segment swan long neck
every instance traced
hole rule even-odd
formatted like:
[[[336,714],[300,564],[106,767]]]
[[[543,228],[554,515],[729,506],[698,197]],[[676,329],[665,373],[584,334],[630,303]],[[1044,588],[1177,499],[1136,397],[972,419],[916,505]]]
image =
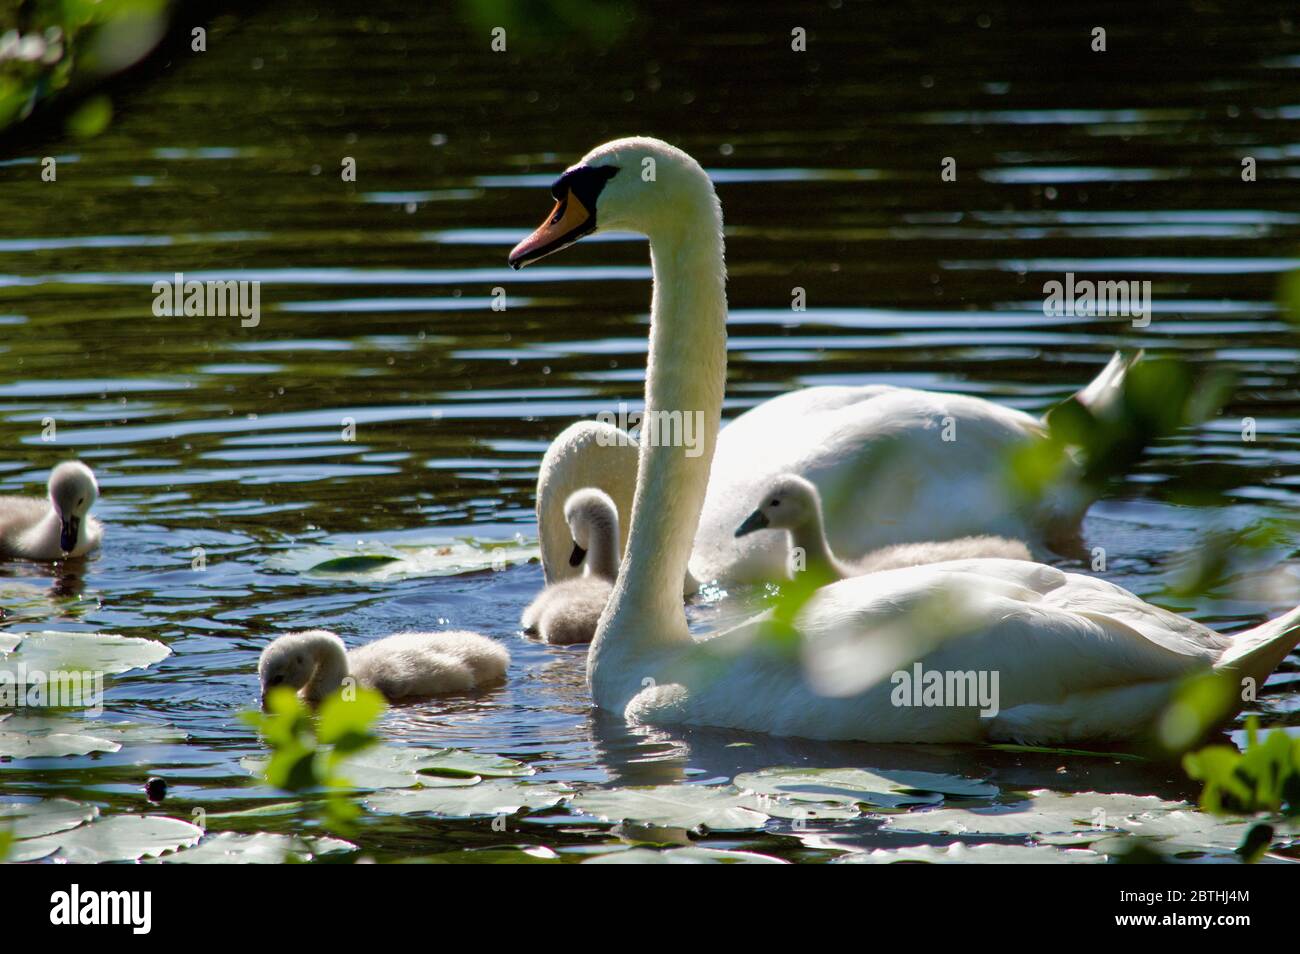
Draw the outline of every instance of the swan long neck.
[[[846,578],[850,574],[834,555],[826,538],[820,505],[813,507],[809,516],[804,522],[788,531],[792,547],[802,550],[804,557],[804,571],[820,579],[834,580]]]
[[[603,520],[593,527],[590,541],[591,547],[587,556],[587,567],[591,576],[613,583],[617,579],[621,554],[619,535],[619,521],[616,513],[610,513],[607,520]]]
[[[318,702],[341,686],[344,679],[350,673],[345,649],[337,638],[319,638],[312,643],[312,650],[316,663],[312,675],[303,690],[304,697],[311,701]]]
[[[630,698],[628,680],[638,689],[646,673],[628,669],[628,657],[690,641],[681,590],[704,501],[719,426],[726,375],[726,281],[721,211],[711,185],[701,172],[702,187],[691,213],[649,235],[654,279],[646,385],[646,417],[642,425],[637,483],[632,505],[627,550],[615,588],[589,654],[589,678],[597,705],[617,708]],[[668,440],[679,433],[689,441]],[[600,664],[616,655],[622,661]]]

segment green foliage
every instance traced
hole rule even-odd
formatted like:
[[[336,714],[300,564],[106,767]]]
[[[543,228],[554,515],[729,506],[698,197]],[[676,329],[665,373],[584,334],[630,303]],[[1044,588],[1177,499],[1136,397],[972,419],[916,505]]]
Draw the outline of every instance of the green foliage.
[[[112,117],[112,105],[108,96],[97,95],[87,99],[68,117],[67,124],[68,131],[75,137],[79,139],[93,138],[101,133],[108,127]]]
[[[1275,729],[1261,739],[1257,717],[1247,719],[1247,746],[1244,752],[1225,745],[1212,745],[1184,756],[1183,765],[1189,777],[1205,783],[1199,803],[1205,811],[1221,814],[1234,813],[1279,812],[1300,816],[1300,739],[1293,738],[1282,729]]]
[[[0,0],[0,22],[9,28],[0,33],[0,130],[26,118],[42,101],[90,86],[107,76],[128,67],[150,52],[165,32],[171,0],[31,0],[27,2]],[[96,135],[106,127],[112,114],[106,97],[98,97],[73,116],[70,129],[77,136]]]
[[[1175,433],[1179,428],[1207,420],[1223,406],[1232,391],[1232,377],[1219,370],[1199,374],[1179,359],[1147,358],[1130,367],[1122,383],[1118,397],[1099,408],[1088,408],[1072,397],[1050,410],[1046,416],[1049,432],[1047,440],[1022,447],[1011,458],[1011,480],[1018,491],[1032,500],[1043,495],[1066,479],[1075,458],[1082,464],[1080,482],[1094,494],[1102,494],[1113,482],[1131,471],[1148,445]]]
[[[1167,751],[1174,753],[1183,753],[1201,741],[1223,721],[1236,707],[1237,685],[1231,677],[1219,673],[1207,672],[1188,678],[1179,687],[1157,724],[1157,736]]]
[[[379,741],[372,728],[386,706],[380,693],[363,688],[345,689],[324,700],[315,714],[288,687],[278,687],[268,695],[266,712],[245,712],[242,719],[257,728],[273,754],[265,770],[266,781],[277,788],[299,794],[325,791],[325,824],[333,830],[347,831],[361,810],[348,793],[353,785],[340,769],[347,757],[369,748]]]

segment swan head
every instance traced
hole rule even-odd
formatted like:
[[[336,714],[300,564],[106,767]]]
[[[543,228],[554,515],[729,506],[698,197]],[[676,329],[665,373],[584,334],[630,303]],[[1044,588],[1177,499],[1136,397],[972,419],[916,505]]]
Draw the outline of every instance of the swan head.
[[[574,545],[569,561],[570,566],[575,567],[581,565],[589,550],[602,541],[608,541],[611,546],[617,546],[618,536],[617,509],[612,499],[603,491],[593,488],[585,488],[572,493],[565,502],[564,513]]]
[[[285,685],[297,692],[309,684],[317,668],[322,647],[328,646],[341,654],[345,654],[345,649],[341,640],[336,634],[323,630],[311,630],[281,636],[270,643],[261,654],[258,667],[261,690],[262,708],[266,710],[269,692],[273,689]]]
[[[98,498],[98,486],[93,473],[89,467],[79,461],[67,461],[54,468],[47,483],[51,504],[61,523],[60,546],[65,553],[73,551],[80,539],[81,527],[86,515]]]
[[[777,478],[769,484],[757,507],[735,531],[735,537],[741,537],[764,528],[792,530],[804,526],[820,513],[820,498],[816,487],[808,480],[791,473]]]
[[[654,238],[670,230],[680,230],[693,224],[701,206],[720,216],[716,195],[705,171],[687,153],[661,140],[648,137],[630,137],[599,145],[556,179],[551,188],[556,204],[547,220],[512,250],[508,263],[516,270],[570,245],[589,234],[604,231],[630,231]]]

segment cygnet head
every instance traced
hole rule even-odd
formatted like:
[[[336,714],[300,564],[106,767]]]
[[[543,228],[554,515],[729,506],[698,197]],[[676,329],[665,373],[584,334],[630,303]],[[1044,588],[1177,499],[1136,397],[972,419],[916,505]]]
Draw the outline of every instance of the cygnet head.
[[[49,499],[61,522],[60,545],[64,552],[71,552],[79,541],[82,522],[98,496],[97,482],[90,468],[79,461],[67,461],[54,468],[48,480]]]
[[[769,484],[758,506],[735,531],[735,537],[741,537],[764,528],[793,530],[803,526],[817,517],[820,511],[820,497],[816,488],[811,482],[797,475],[787,474],[777,478]]]
[[[652,237],[691,225],[702,207],[720,216],[711,182],[699,164],[686,153],[656,138],[633,137],[615,140],[597,147],[564,172],[550,187],[556,204],[546,222],[513,249],[508,262],[516,270],[570,245],[586,235],[602,231],[630,231]]]
[[[604,542],[611,548],[618,548],[617,509],[612,499],[603,491],[593,488],[585,488],[572,493],[565,502],[564,513],[575,546],[569,560],[570,566],[579,566],[590,550]]]
[[[336,634],[323,630],[311,630],[282,636],[271,642],[263,651],[259,660],[259,671],[262,705],[266,707],[269,691],[280,686],[286,686],[297,692],[309,683],[318,666],[321,645],[336,643],[338,653],[346,653],[342,641]]]

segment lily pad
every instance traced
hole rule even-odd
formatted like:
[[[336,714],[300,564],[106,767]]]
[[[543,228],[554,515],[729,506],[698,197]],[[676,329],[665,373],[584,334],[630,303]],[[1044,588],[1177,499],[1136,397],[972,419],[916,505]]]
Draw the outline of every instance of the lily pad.
[[[747,807],[748,795],[733,787],[712,787],[683,784],[586,791],[570,800],[574,809],[608,822],[633,822],[644,825],[692,830],[702,828],[717,831],[751,831],[764,829],[768,815]]]
[[[122,743],[140,744],[182,742],[189,738],[185,732],[169,725],[126,721],[116,722],[88,719],[74,713],[54,712],[42,712],[38,714],[31,710],[0,717],[0,725],[6,731],[37,733],[57,731],[88,734]]]
[[[712,849],[694,846],[659,851],[646,848],[636,848],[595,856],[585,860],[582,864],[789,864],[782,859],[758,853],[732,850]]]
[[[165,855],[158,859],[158,863],[179,864],[229,864],[233,863],[280,864],[290,859],[305,862],[322,855],[356,850],[356,846],[346,841],[329,837],[301,837],[261,832],[246,834],[222,832],[206,835],[198,845]]]
[[[1057,848],[1048,846],[1005,845],[995,844],[967,845],[960,842],[945,846],[923,845],[892,849],[879,849],[868,852],[856,852],[834,859],[833,863],[848,864],[884,864],[907,863],[947,864],[1054,864],[1104,863],[1107,856],[1090,850]]]
[[[44,836],[71,829],[95,818],[99,812],[96,807],[87,803],[58,798],[35,801],[23,801],[15,799],[0,800],[0,828],[7,828],[13,837],[19,841]]]
[[[27,671],[58,672],[87,672],[114,674],[145,668],[169,656],[172,652],[167,646],[154,640],[103,633],[80,633],[43,631],[16,634],[19,638],[17,644],[6,650],[4,658],[0,658],[0,671],[8,672],[14,680],[18,679],[18,663],[24,664]]]
[[[971,808],[946,808],[888,816],[884,822],[884,829],[930,833],[1027,835],[1095,832],[1098,837],[1107,830],[1119,830],[1125,817],[1188,808],[1187,803],[1166,801],[1154,796],[1138,796],[1089,792],[1072,795],[1064,795],[1045,790],[1031,791],[1029,800]]]
[[[363,544],[365,551],[343,547],[316,547],[277,556],[271,563],[274,567],[296,573],[362,581],[384,581],[416,577],[444,576],[504,568],[510,565],[530,562],[538,558],[538,548],[534,542],[517,539],[498,541],[462,538],[423,546],[393,546]]]
[[[401,561],[398,557],[379,555],[359,555],[347,557],[340,557],[324,561],[310,568],[309,573],[353,573],[369,571]]]
[[[118,723],[84,719],[74,714],[47,712],[37,715],[25,713],[0,715],[0,758],[34,758],[87,755],[96,752],[116,752],[126,743],[154,743],[186,740],[185,733],[167,726],[125,722]]]
[[[929,772],[868,770],[855,768],[816,769],[775,768],[738,775],[733,782],[739,787],[756,793],[801,801],[851,805],[862,804],[888,808],[909,805],[932,804],[942,800],[942,793],[969,797],[992,797],[998,793],[997,787],[981,780]]]
[[[441,776],[458,777],[513,778],[528,776],[535,773],[535,769],[525,763],[501,756],[451,748],[429,750],[421,758],[419,771]]]
[[[524,809],[537,809],[555,806],[572,794],[570,788],[553,785],[527,783],[503,779],[456,787],[408,788],[377,792],[364,799],[363,804],[372,811],[383,814],[432,814],[440,817],[461,819],[489,817],[505,814],[514,814]]]
[[[95,863],[133,861],[194,845],[203,835],[203,830],[185,821],[164,816],[120,815],[92,821],[78,828],[22,841],[16,844],[29,851],[41,851],[33,857],[43,857],[52,853],[60,860],[75,863]]]
[[[1217,853],[1233,852],[1241,846],[1247,835],[1260,819],[1247,820],[1223,818],[1193,810],[1176,810],[1161,812],[1145,812],[1116,819],[1114,825],[1127,835],[1108,832],[1098,833],[1104,836],[1090,845],[1095,851],[1106,851],[1117,846],[1120,839],[1133,836],[1158,843],[1159,850],[1170,853],[1194,852]],[[1275,819],[1263,819],[1276,827],[1273,844],[1287,844],[1296,837]],[[1066,841],[1070,836],[1049,836],[1040,839],[1045,842]]]
[[[346,757],[339,764],[338,771],[357,790],[370,790],[424,786],[460,787],[475,784],[482,776],[505,777],[520,777],[533,774],[535,770],[524,763],[495,755],[475,753],[456,749],[389,745],[379,744]],[[256,775],[264,774],[267,759],[246,757],[240,763],[242,767]]]
[[[121,749],[120,743],[91,735],[63,733],[32,734],[0,731],[0,758],[28,759],[86,755],[97,752],[115,752]]]
[[[813,821],[850,820],[860,818],[864,815],[856,804],[783,799],[772,795],[756,793],[747,793],[740,802],[743,806],[773,818],[796,821]]]

